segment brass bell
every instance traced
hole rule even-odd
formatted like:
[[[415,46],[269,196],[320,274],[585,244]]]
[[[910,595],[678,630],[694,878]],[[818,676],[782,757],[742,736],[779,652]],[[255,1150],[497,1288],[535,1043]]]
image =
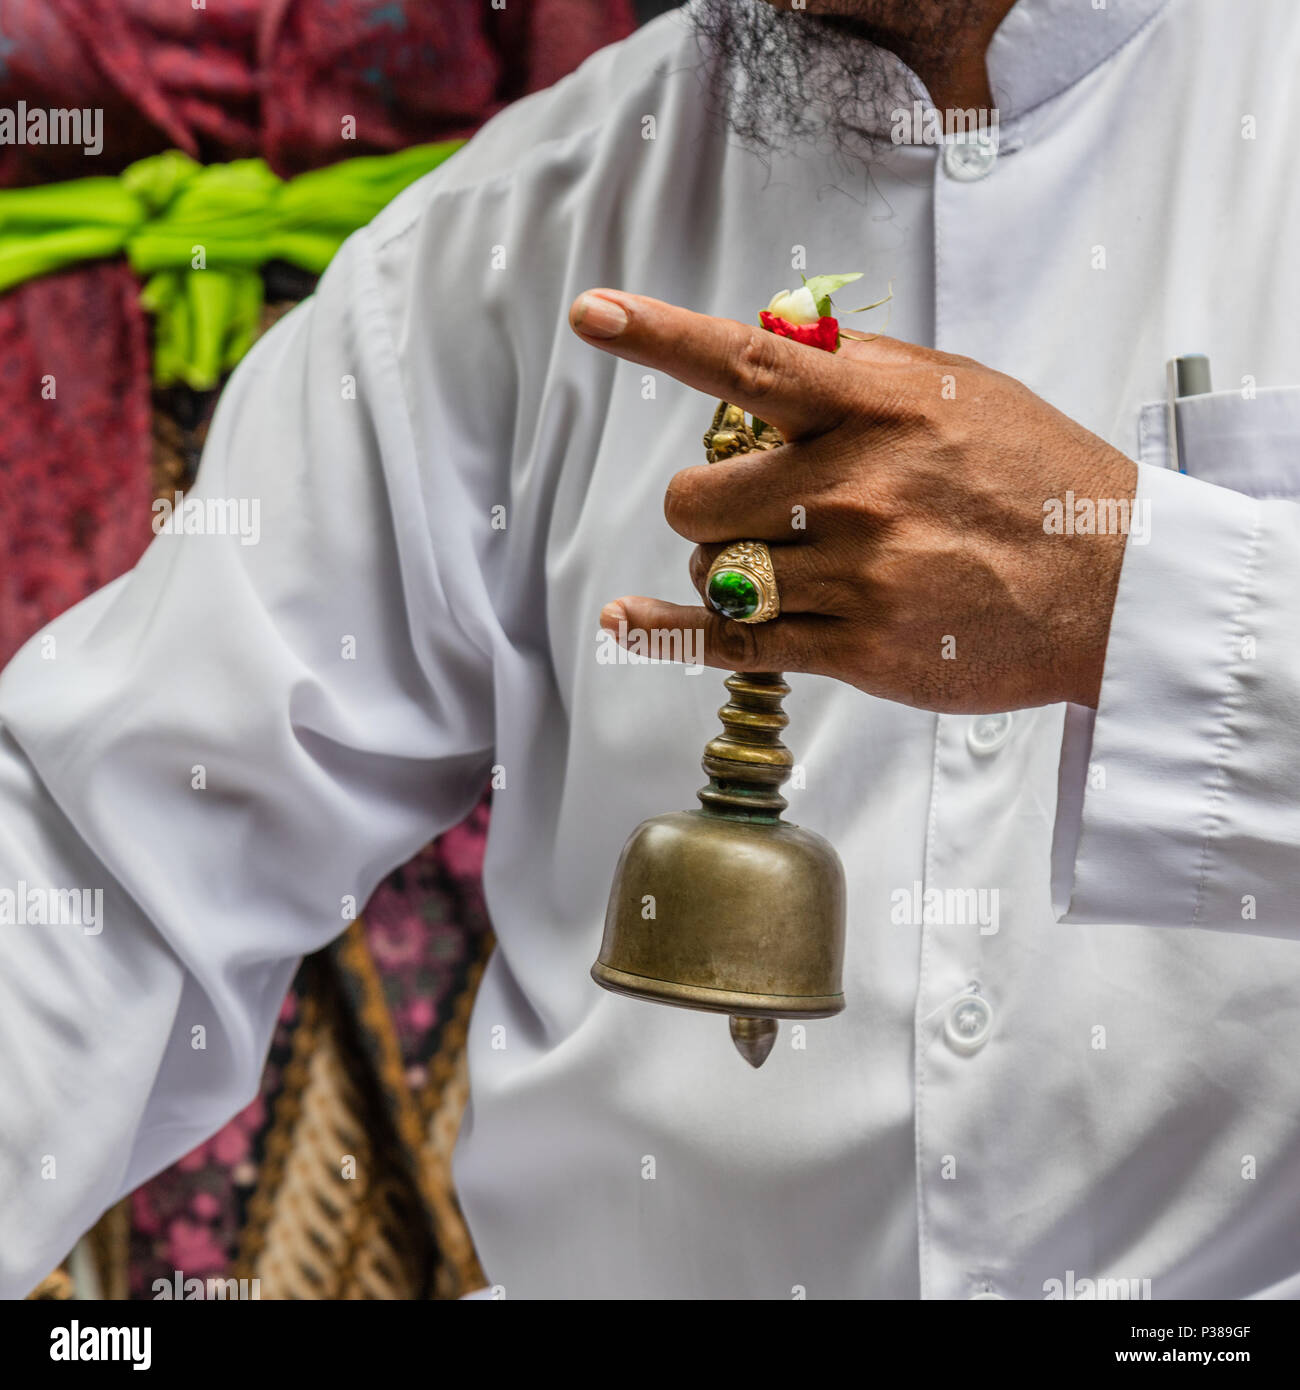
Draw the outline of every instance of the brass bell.
[[[781,819],[787,804],[778,788],[787,780],[794,759],[779,737],[788,720],[780,705],[789,688],[778,673],[732,675],[725,681],[732,698],[719,712],[725,731],[706,746],[702,764],[710,780],[698,793],[702,808],[657,816],[638,825],[623,848],[610,894],[601,949],[591,976],[605,988],[645,1000],[729,1015],[732,1040],[751,1066],[762,1066],[775,1041],[779,1019],[819,1019],[841,1012],[845,908],[844,874],[838,855],[825,838]]]

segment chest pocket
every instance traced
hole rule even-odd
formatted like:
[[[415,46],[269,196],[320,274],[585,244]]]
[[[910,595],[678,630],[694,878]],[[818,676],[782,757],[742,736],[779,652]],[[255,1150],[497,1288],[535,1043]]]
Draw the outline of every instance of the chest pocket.
[[[1300,498],[1300,385],[1259,389],[1253,399],[1244,398],[1239,391],[1217,392],[1181,398],[1177,404],[1183,468],[1190,476],[1258,498]],[[1155,466],[1174,467],[1168,435],[1167,404],[1162,401],[1142,406],[1139,423],[1139,460]]]

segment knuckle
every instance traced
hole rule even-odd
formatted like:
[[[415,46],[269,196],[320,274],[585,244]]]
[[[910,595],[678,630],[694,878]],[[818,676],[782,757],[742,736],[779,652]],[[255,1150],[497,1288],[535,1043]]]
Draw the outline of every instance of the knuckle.
[[[786,661],[787,669],[805,671],[812,674],[822,674],[852,678],[852,668],[846,660],[845,644],[842,638],[843,627],[841,623],[826,623],[807,636],[800,646],[799,653]]]
[[[712,558],[708,550],[698,545],[691,555],[689,563],[689,570],[691,581],[700,594],[704,595],[708,572],[712,563]]]
[[[848,603],[851,586],[836,557],[828,547],[810,546],[800,548],[798,553],[780,556],[776,568],[778,584],[784,599],[797,600],[800,606],[818,612],[834,611]]]
[[[970,371],[977,370],[984,370],[983,366],[977,359],[964,355],[945,352],[936,352],[933,359],[941,365]]]
[[[869,559],[875,544],[907,515],[906,499],[901,496],[889,472],[882,469],[880,474],[856,479],[831,491],[817,506],[817,523],[828,546],[842,552],[847,550],[850,558],[860,561]]]
[[[863,597],[860,586],[855,579],[840,575],[835,575],[819,580],[815,595],[814,612],[830,615],[848,615],[856,613],[863,607]]]
[[[757,625],[740,623],[717,617],[713,618],[713,646],[718,656],[736,670],[753,670],[759,667],[758,657],[759,645]]]
[[[728,355],[724,376],[730,393],[748,399],[763,399],[777,390],[785,377],[784,358],[778,338],[764,331],[752,330],[737,336]]]
[[[897,383],[888,401],[888,416],[902,432],[918,430],[929,432],[944,415],[940,408],[943,403],[944,375],[931,373],[924,376],[915,375]]]
[[[671,528],[682,535],[690,525],[698,504],[698,491],[695,480],[697,469],[683,469],[673,476],[666,488],[664,499],[664,515]]]

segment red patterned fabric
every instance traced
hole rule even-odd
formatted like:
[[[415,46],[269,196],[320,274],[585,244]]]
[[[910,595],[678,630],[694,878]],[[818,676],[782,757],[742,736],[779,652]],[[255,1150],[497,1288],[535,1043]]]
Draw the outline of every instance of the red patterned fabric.
[[[71,270],[33,282],[0,299],[0,529],[6,553],[0,567],[0,666],[9,660],[23,640],[62,611],[133,566],[149,538],[151,397],[146,327],[137,304],[138,283],[124,263]]]
[[[141,156],[173,145],[208,163],[259,154],[284,175],[359,154],[387,151],[431,140],[469,134],[501,105],[555,81],[595,49],[626,35],[634,26],[631,0],[514,0],[501,10],[482,0],[210,0],[198,10],[187,0],[0,0],[0,106],[103,108],[104,151],[88,159],[80,148],[7,146],[0,150],[0,185],[115,172]]]

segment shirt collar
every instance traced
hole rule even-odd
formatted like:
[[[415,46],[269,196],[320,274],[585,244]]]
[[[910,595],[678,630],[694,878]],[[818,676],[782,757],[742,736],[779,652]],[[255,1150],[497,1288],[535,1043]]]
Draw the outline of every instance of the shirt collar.
[[[1166,4],[1168,0],[1105,0],[1105,8],[1093,8],[1093,0],[1019,0],[1004,18],[991,40],[987,57],[990,85],[1001,122],[1013,120],[1068,89],[1118,50]]]

